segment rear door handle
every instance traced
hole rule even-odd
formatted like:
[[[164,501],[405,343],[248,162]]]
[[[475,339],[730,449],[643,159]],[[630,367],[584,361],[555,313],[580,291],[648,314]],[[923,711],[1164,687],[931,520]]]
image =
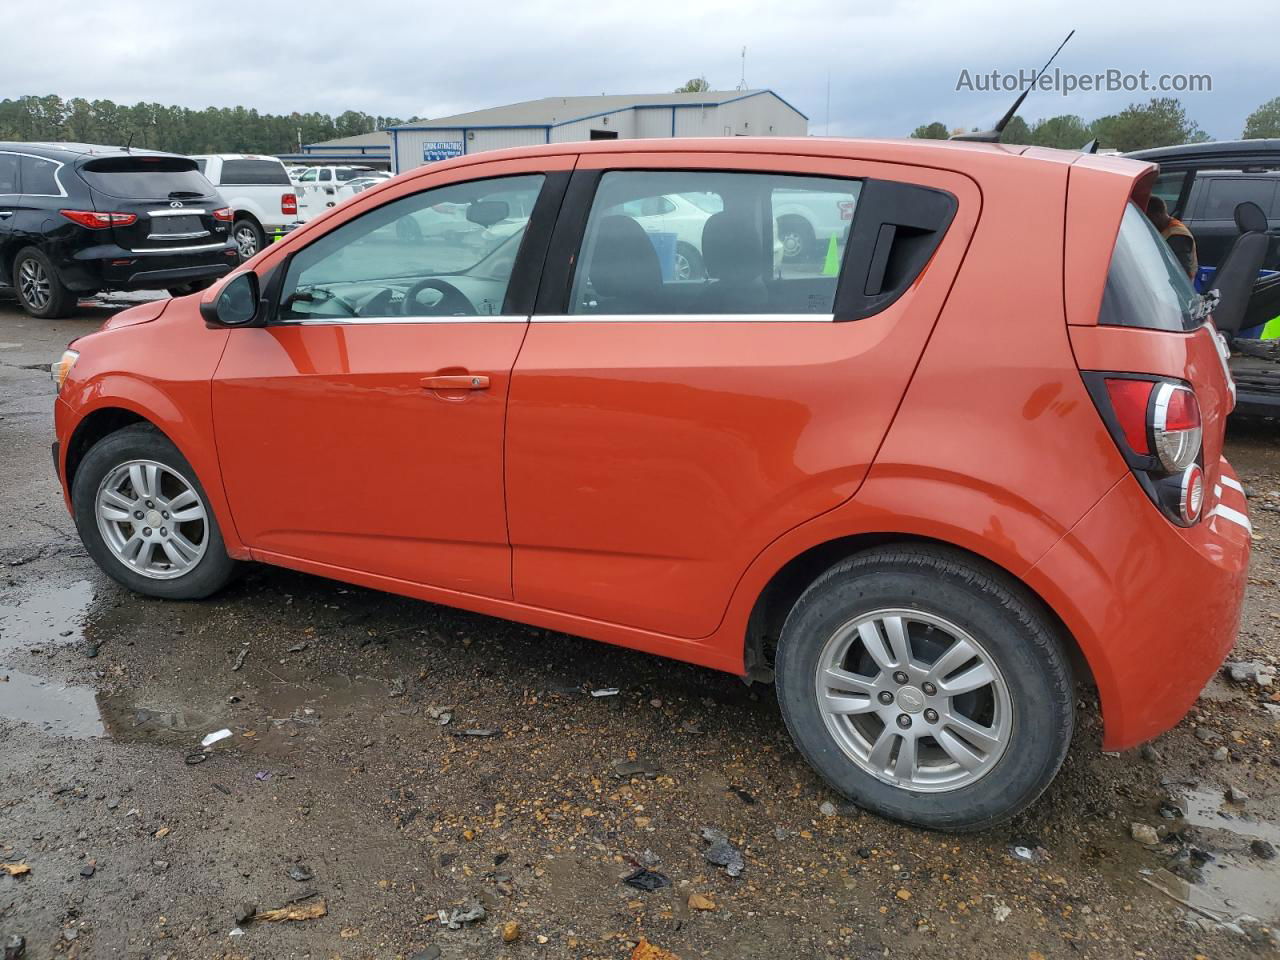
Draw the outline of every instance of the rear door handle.
[[[435,390],[479,390],[488,389],[490,385],[490,380],[488,376],[472,375],[443,375],[427,377],[420,380],[420,384],[424,389]]]
[[[9,210],[0,210],[0,219],[7,219],[13,215],[13,211]]]

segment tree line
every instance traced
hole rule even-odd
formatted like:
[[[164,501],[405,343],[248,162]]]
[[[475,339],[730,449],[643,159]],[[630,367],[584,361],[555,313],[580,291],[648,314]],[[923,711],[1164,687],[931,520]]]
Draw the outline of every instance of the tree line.
[[[1188,115],[1177,98],[1154,98],[1146,104],[1134,103],[1117,113],[1101,117],[1089,122],[1076,115],[1063,115],[1041,119],[1029,124],[1019,116],[1014,117],[1002,133],[1001,142],[1071,149],[1078,149],[1095,138],[1102,147],[1126,152],[1156,147],[1205,141],[1211,139]],[[1242,139],[1280,137],[1280,96],[1263,104],[1247,118]],[[940,121],[918,126],[910,137],[925,139],[948,139],[952,134],[965,132],[962,128],[950,129]]]
[[[398,118],[371,115],[351,110],[335,116],[318,112],[271,114],[240,106],[197,109],[156,103],[117,104],[109,100],[67,99],[50,95],[0,100],[0,141],[68,141],[131,146],[187,154],[230,152],[274,154],[296,152],[301,145],[380,130],[404,122]]]

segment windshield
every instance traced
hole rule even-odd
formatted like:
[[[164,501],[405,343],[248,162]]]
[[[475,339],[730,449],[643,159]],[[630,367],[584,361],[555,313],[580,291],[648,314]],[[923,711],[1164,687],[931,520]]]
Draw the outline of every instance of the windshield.
[[[95,191],[112,197],[126,199],[175,199],[208,197],[214,193],[213,187],[200,172],[195,161],[188,158],[139,155],[103,158],[88,161],[79,168],[80,175]]]
[[[1130,202],[1125,210],[1110,265],[1099,320],[1102,325],[1128,326],[1169,331],[1188,331],[1198,326],[1201,319],[1201,300],[1168,245],[1144,213]]]

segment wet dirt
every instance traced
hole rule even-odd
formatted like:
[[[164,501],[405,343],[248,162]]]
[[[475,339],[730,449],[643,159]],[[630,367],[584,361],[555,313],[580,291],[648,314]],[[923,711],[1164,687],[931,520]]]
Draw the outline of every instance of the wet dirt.
[[[687,958],[1058,957],[1234,958],[1272,955],[1280,912],[1280,863],[1254,842],[1280,846],[1280,762],[1277,690],[1217,678],[1184,723],[1144,751],[1102,755],[1092,694],[1080,692],[1081,729],[1063,771],[1042,800],[1010,826],[980,835],[950,836],[908,829],[849,808],[813,775],[791,746],[769,688],[623,650],[271,568],[251,568],[223,594],[202,603],[165,603],[133,597],[96,571],[77,543],[48,464],[50,384],[37,367],[107,312],[36,327],[0,304],[0,445],[13,455],[0,460],[0,678],[0,790],[0,863],[27,863],[29,874],[0,877],[0,936],[25,935],[28,957],[411,957],[433,944],[445,958],[626,958],[641,936]],[[1226,451],[1250,492],[1256,547],[1235,660],[1280,661],[1280,424],[1235,425]],[[236,924],[243,904],[275,908],[312,890],[325,901],[325,915],[297,922]],[[724,830],[747,864],[737,879],[704,860],[703,826]],[[437,916],[478,899],[488,917],[447,930]],[[621,883],[641,865],[672,881],[648,894]],[[1131,838],[1134,821],[1157,828],[1160,842],[1147,847]],[[690,910],[693,893],[712,898],[715,910]],[[201,739],[224,728],[232,734],[204,750]],[[519,922],[519,939],[503,943],[506,922]]]

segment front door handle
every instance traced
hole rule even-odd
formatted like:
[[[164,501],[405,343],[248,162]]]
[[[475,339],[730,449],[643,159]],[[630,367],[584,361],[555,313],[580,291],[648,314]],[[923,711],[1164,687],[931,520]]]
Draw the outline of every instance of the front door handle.
[[[490,380],[488,376],[462,374],[464,375],[450,375],[432,376],[421,379],[420,384],[424,389],[435,390],[479,390],[488,389],[490,385]]]

